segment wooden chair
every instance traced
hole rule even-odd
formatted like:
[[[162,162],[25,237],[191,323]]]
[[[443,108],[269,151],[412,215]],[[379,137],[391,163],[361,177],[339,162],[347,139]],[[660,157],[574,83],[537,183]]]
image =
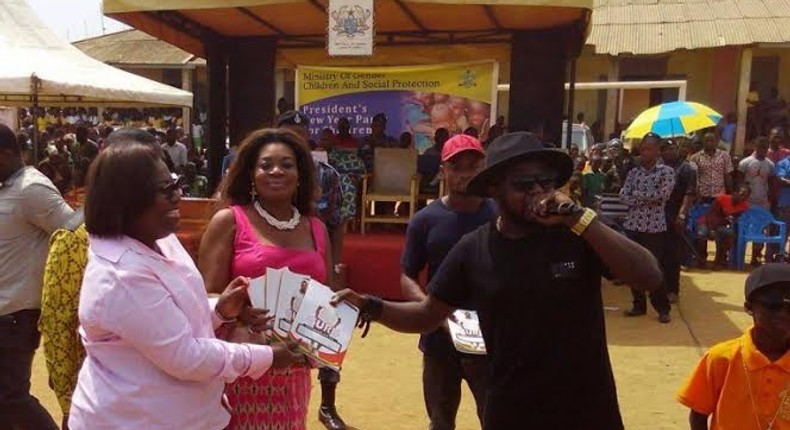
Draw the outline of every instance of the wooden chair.
[[[363,175],[361,207],[361,218],[360,227],[361,233],[365,234],[366,224],[375,223],[383,223],[406,224],[416,211],[419,180],[417,173],[417,151],[413,149],[387,148],[376,148],[374,154],[374,171],[372,175]],[[397,216],[393,214],[375,215],[375,202],[409,202],[409,211],[408,216]]]
[[[179,204],[179,209],[181,216],[177,236],[190,255],[197,261],[198,250],[202,236],[209,221],[216,207],[217,201],[213,199],[193,198],[182,198]]]
[[[440,175],[438,187],[438,191],[429,193],[423,192],[419,193],[417,200],[421,206],[424,201],[426,206],[434,200],[441,198],[447,194],[446,186],[446,182],[444,178]]]

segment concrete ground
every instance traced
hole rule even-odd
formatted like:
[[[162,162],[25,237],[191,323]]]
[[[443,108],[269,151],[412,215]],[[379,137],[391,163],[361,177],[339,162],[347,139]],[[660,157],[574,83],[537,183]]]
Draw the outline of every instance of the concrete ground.
[[[660,325],[651,311],[646,318],[625,319],[621,311],[630,307],[630,293],[625,287],[606,285],[604,289],[609,347],[625,426],[628,430],[675,430],[687,428],[687,411],[674,400],[674,395],[703,352],[717,342],[738,336],[750,323],[750,318],[743,310],[743,286],[746,274],[733,272],[715,272],[696,270],[683,273],[680,304],[672,310],[672,323]],[[416,348],[417,336],[398,334],[374,324],[367,339],[354,338],[342,375],[343,379],[338,392],[338,408],[351,428],[362,430],[412,430],[427,427],[421,388],[421,355]],[[34,364],[33,392],[59,421],[61,414],[53,393],[48,386],[43,356],[39,353]],[[458,417],[458,430],[479,429],[470,392],[466,388]],[[320,387],[314,383],[309,429],[322,429],[315,416],[320,398]]]

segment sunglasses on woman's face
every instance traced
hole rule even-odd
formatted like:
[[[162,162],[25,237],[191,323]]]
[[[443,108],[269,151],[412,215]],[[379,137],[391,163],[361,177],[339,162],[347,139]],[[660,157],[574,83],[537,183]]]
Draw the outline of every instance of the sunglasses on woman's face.
[[[520,192],[528,192],[532,190],[537,183],[543,190],[553,189],[556,182],[556,176],[552,175],[537,175],[535,176],[518,176],[510,178],[508,182],[509,186],[513,189]]]
[[[175,174],[171,174],[170,181],[165,185],[159,187],[158,192],[171,199],[178,193],[179,195],[181,191],[181,181],[179,176]]]

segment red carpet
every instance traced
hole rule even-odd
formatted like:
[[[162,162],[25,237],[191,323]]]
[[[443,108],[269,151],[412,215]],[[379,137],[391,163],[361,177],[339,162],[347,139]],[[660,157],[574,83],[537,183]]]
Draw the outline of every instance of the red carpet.
[[[365,235],[349,233],[344,237],[343,261],[348,267],[348,281],[349,287],[360,293],[372,294],[386,299],[399,300],[403,299],[400,286],[400,260],[405,238],[403,233],[370,233]]]

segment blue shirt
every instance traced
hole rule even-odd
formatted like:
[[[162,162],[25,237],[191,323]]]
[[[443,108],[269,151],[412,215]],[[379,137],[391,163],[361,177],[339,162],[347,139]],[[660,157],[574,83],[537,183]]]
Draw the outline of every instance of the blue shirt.
[[[454,211],[445,205],[440,198],[416,213],[409,223],[401,263],[403,273],[414,279],[418,279],[420,273],[427,265],[427,277],[429,282],[455,244],[466,234],[492,221],[499,213],[493,200],[485,200],[479,209],[475,212],[460,212]],[[446,355],[451,354],[456,351],[449,336],[445,331],[440,329],[420,337],[420,349],[427,355]]]
[[[332,166],[327,163],[321,161],[316,163],[316,172],[322,193],[316,203],[319,218],[322,220],[328,229],[332,229],[341,226],[343,222],[342,205],[342,194],[340,182],[340,175]]]
[[[721,132],[721,139],[728,144],[733,144],[737,128],[737,123],[727,123],[722,127]]]
[[[223,157],[221,169],[221,173],[223,178],[225,177],[230,167],[235,160],[236,156],[236,149],[231,147],[228,154]]]
[[[790,179],[790,157],[786,157],[777,164],[775,169],[775,173],[778,178],[785,178]],[[778,203],[778,207],[790,207],[790,186],[785,185],[780,183],[780,189]]]
[[[420,184],[420,192],[438,191],[438,182],[433,181],[440,172],[441,158],[439,151],[435,146],[432,146],[422,154],[418,156],[417,163],[417,172],[421,175]]]

